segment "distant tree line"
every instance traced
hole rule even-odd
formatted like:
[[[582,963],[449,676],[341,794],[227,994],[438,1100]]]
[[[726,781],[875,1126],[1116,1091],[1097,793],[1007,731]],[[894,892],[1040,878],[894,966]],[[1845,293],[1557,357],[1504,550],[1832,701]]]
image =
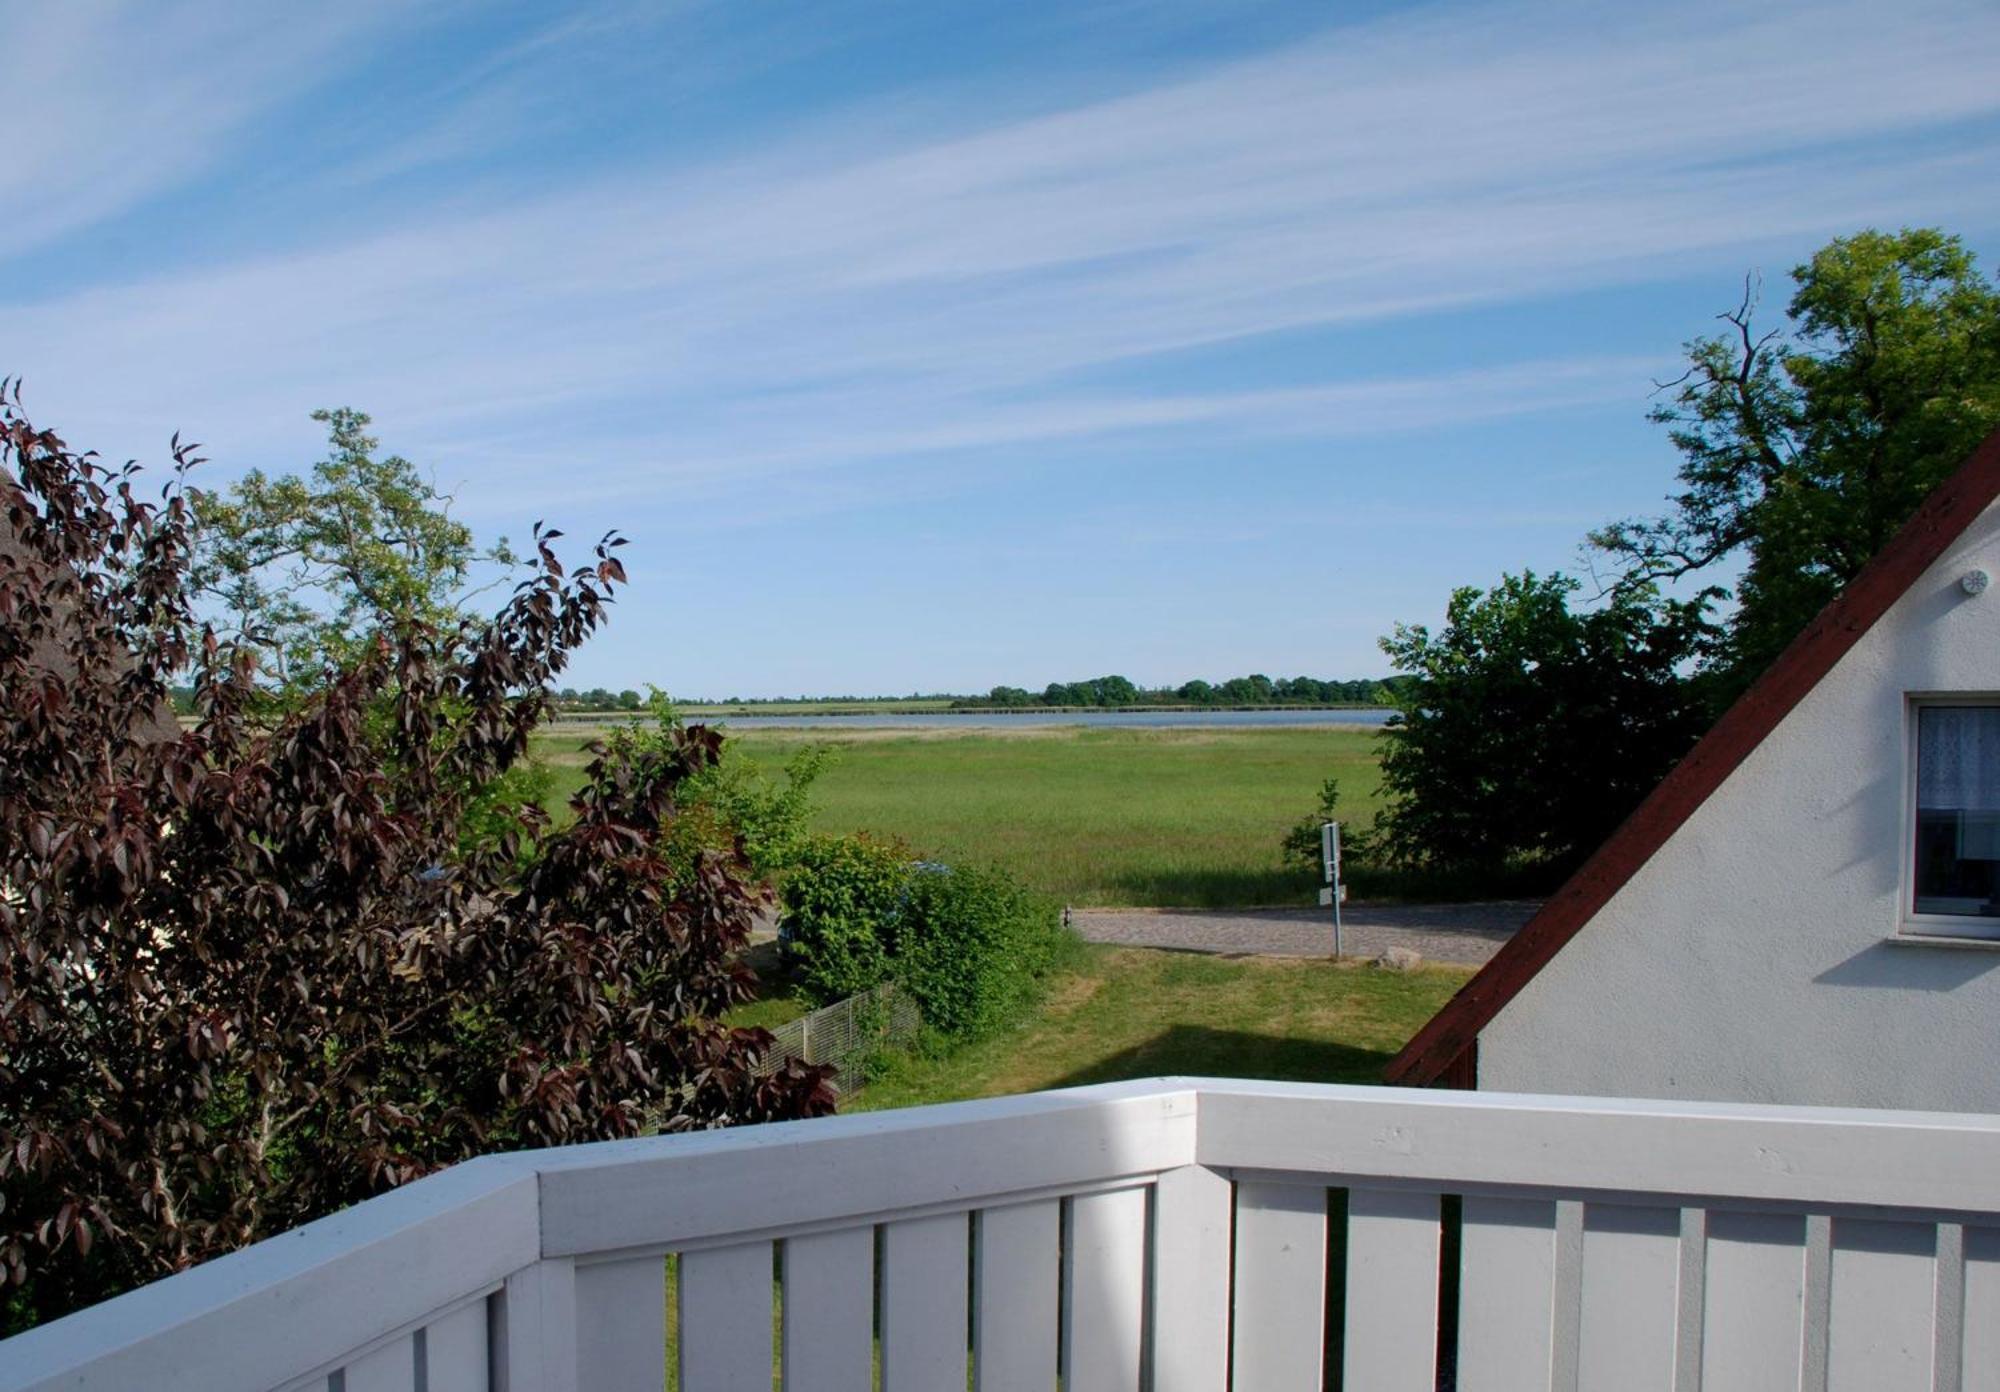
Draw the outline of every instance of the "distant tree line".
[[[614,711],[637,712],[645,706],[645,699],[637,690],[626,689],[615,692],[600,687],[583,690],[566,686],[556,693],[555,701],[559,709],[581,711]]]
[[[1198,678],[1175,686],[1141,687],[1121,674],[1070,682],[1052,682],[1038,692],[1016,686],[998,685],[984,695],[948,693],[912,693],[907,696],[836,696],[760,698],[730,697],[721,702],[694,701],[681,704],[745,706],[772,704],[872,704],[888,702],[948,702],[956,709],[1028,708],[1050,706],[1104,708],[1157,705],[1232,707],[1293,705],[1316,706],[1343,705],[1385,706],[1393,703],[1398,677],[1329,681],[1305,676],[1274,678],[1258,673],[1213,683]],[[635,712],[647,704],[638,691],[564,687],[554,697],[560,710],[580,712]]]
[[[984,697],[957,698],[954,704],[966,708],[1016,708],[1042,706],[1109,708],[1146,705],[1184,705],[1230,707],[1288,705],[1389,705],[1394,679],[1326,680],[1302,676],[1274,679],[1261,673],[1214,683],[1197,678],[1173,687],[1144,688],[1117,674],[1070,682],[1051,682],[1038,693],[1016,686],[997,685]]]
[[[809,695],[762,697],[729,696],[719,700],[702,697],[675,697],[674,703],[681,706],[866,705],[891,703],[952,702],[980,699],[952,693],[931,693],[913,692],[906,695]],[[558,708],[574,711],[635,711],[646,707],[648,700],[635,690],[628,689],[615,692],[601,687],[582,690],[568,686],[553,694]]]

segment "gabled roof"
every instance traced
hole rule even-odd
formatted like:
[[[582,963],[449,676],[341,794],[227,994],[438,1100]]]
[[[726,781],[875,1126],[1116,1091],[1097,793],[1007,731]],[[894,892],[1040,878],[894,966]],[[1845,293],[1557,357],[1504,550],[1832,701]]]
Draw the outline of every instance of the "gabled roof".
[[[1508,943],[1417,1033],[1385,1070],[1388,1081],[1412,1086],[1436,1082],[1473,1046],[1479,1033],[1619,891],[1884,614],[1928,570],[2000,494],[2000,431],[1994,432],[1924,502],[1911,519],[1807,627],[1600,848]]]

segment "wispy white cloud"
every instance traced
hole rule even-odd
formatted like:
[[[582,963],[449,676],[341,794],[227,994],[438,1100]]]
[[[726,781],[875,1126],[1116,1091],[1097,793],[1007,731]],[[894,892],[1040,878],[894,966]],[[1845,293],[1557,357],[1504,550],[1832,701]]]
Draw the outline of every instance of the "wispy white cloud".
[[[1657,17],[1595,6],[1432,10],[1327,32],[1313,41],[1158,87],[951,137],[914,127],[860,150],[813,129],[751,161],[630,168],[514,201],[388,222],[373,235],[37,301],[18,292],[0,310],[0,364],[32,375],[40,415],[102,426],[135,447],[191,424],[241,463],[295,441],[308,408],[341,400],[376,411],[409,453],[488,463],[499,486],[526,487],[548,461],[589,454],[594,485],[628,498],[764,475],[1152,429],[1346,434],[1637,394],[1651,365],[1567,363],[1397,381],[1348,376],[1297,390],[1223,393],[1090,386],[1101,372],[1155,355],[1306,326],[1349,324],[1649,277],[1877,221],[1995,222],[1995,138],[1963,127],[2000,110],[2000,25],[1986,5],[1920,0],[1887,17],[1876,4],[1700,5]],[[177,86],[47,138],[37,159],[55,162],[151,115],[185,166],[218,137]],[[54,216],[97,216],[143,190],[126,182]],[[306,41],[238,38],[259,63]]]
[[[0,128],[6,131],[9,180],[17,192],[0,227],[0,261],[115,215],[216,167],[249,122],[310,89],[382,24],[385,7],[379,0],[344,0],[338,5],[290,7],[283,11],[220,0],[65,0],[55,4],[22,3],[5,7],[7,73],[0,85]]]
[[[340,161],[326,173],[329,184],[358,186],[505,154],[525,141],[585,126],[595,114],[575,89],[588,73],[604,83],[605,54],[619,56],[629,70],[633,55],[662,47],[679,28],[717,5],[709,0],[579,0],[485,53],[462,60],[439,85],[403,94],[415,109],[362,114],[372,118],[359,133],[360,154]],[[680,83],[722,80],[691,63],[675,74]],[[634,80],[635,72],[612,66],[617,79]],[[663,79],[657,70],[642,74],[656,84]]]
[[[867,499],[883,467],[898,467],[898,494],[940,491],[916,460],[1113,436],[1170,433],[1178,443],[1243,444],[1286,439],[1339,440],[1426,430],[1631,399],[1636,387],[1661,369],[1662,359],[1613,357],[1529,361],[1500,368],[1393,377],[1373,376],[1313,387],[1213,392],[1077,395],[1007,404],[960,402],[950,415],[891,424],[898,402],[871,392],[858,408],[847,390],[828,389],[771,420],[747,410],[686,427],[672,421],[620,431],[620,447],[646,463],[642,471],[595,467],[601,456],[588,444],[593,467],[579,475],[575,443],[543,448],[506,435],[458,439],[446,458],[477,466],[486,479],[505,483],[484,506],[518,511],[523,505],[637,498],[670,491],[678,500],[729,499],[716,518],[721,525],[761,525]],[[801,475],[854,473],[856,466],[873,466],[877,474],[861,472],[853,490],[824,482],[802,492]],[[777,491],[766,485],[781,477],[789,486]]]

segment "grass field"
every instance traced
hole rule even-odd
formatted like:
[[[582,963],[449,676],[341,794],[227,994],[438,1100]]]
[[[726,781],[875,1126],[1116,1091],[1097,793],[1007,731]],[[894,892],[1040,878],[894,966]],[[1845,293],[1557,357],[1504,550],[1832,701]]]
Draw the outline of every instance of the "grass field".
[[[938,1059],[899,1053],[842,1110],[884,1109],[1162,1075],[1197,1075],[1376,1084],[1387,1061],[1471,974],[1467,968],[1431,967],[1408,974],[1307,959],[1233,958],[1090,945],[1075,969],[1058,977],[1044,1005],[1013,1029]]]
[[[806,743],[832,744],[838,753],[816,787],[819,830],[862,831],[903,840],[924,856],[993,862],[1063,902],[1077,905],[1222,906],[1312,903],[1315,877],[1282,865],[1279,847],[1286,828],[1312,811],[1323,780],[1340,778],[1343,816],[1367,821],[1378,803],[1377,732],[1352,729],[1103,729],[1036,727],[1017,730],[753,730],[735,737],[742,755],[774,771]],[[583,736],[556,733],[542,741],[542,756],[556,765],[561,798],[574,789]]]

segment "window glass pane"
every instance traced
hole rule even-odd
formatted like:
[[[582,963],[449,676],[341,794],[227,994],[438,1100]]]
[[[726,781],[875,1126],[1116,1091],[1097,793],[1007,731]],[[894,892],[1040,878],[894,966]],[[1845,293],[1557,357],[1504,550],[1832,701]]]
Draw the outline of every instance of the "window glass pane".
[[[1927,706],[1918,708],[1917,795],[1914,908],[1917,913],[1988,917],[2000,916],[2000,706]]]

